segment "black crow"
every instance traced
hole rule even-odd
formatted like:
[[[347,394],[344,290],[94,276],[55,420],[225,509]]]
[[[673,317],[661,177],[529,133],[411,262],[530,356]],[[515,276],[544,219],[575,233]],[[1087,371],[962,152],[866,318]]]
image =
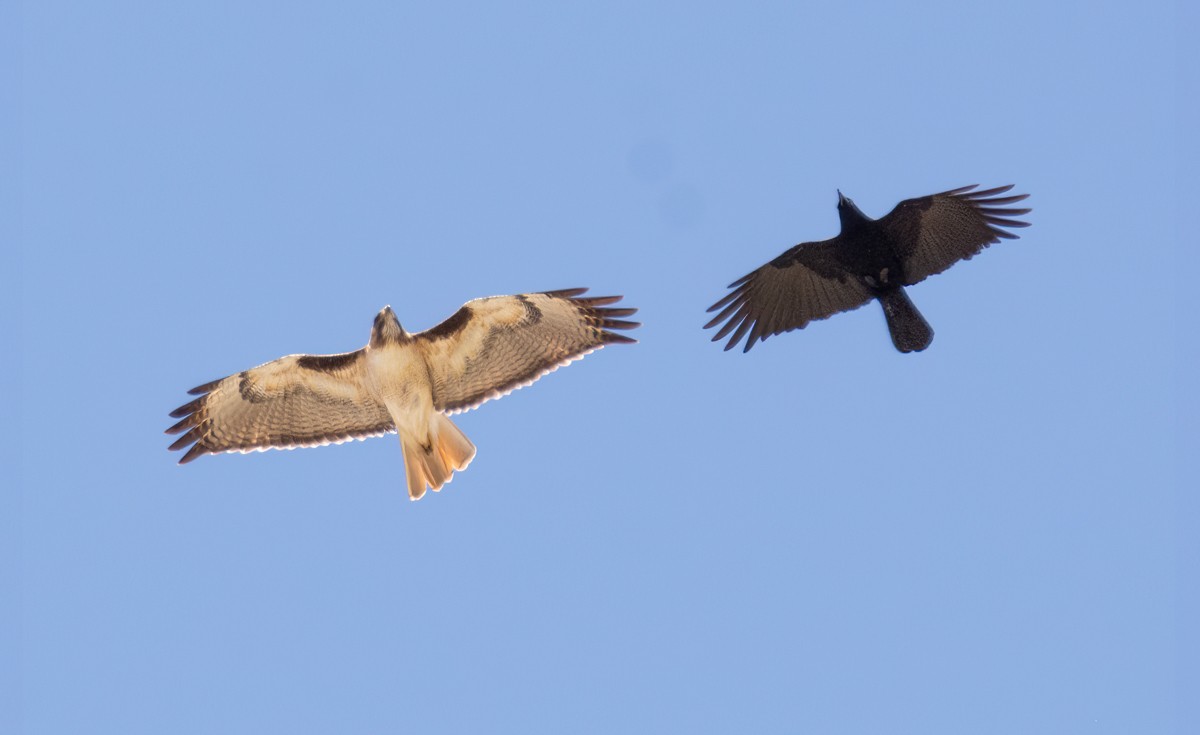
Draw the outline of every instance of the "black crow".
[[[881,302],[895,348],[904,353],[924,350],[933,340],[933,331],[903,290],[980,252],[983,248],[1003,238],[1019,237],[1003,228],[1027,227],[1029,223],[1011,219],[1032,210],[1005,206],[1027,199],[1027,194],[1003,196],[1013,185],[978,191],[973,185],[900,202],[890,213],[876,221],[864,215],[852,201],[838,192],[841,233],[831,240],[799,244],[728,286],[734,290],[707,310],[721,310],[704,328],[710,328],[725,322],[712,339],[717,342],[733,331],[725,350],[731,349],[748,333],[744,351],[748,351],[758,341],[858,307],[875,298]]]

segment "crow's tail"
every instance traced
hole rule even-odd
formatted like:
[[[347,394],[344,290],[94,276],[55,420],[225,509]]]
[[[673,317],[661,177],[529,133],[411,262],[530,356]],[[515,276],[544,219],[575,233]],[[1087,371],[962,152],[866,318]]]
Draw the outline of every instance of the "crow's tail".
[[[904,353],[925,350],[933,340],[934,332],[909,298],[901,286],[878,292],[878,299],[883,309],[893,343],[898,350]]]

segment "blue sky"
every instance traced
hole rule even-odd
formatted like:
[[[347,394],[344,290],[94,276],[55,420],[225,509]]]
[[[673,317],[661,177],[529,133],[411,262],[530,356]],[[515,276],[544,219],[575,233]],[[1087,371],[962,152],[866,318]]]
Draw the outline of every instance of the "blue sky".
[[[2,533],[6,596],[0,611],[0,731],[29,733],[516,732],[1162,733],[1195,731],[1197,506],[1191,469],[1196,441],[1194,243],[1181,243],[1183,214],[1194,214],[1195,53],[1181,51],[1197,17],[1181,3],[761,3],[299,4],[286,8],[210,2],[5,5],[3,46],[4,227],[4,342],[18,344],[17,392],[0,396],[8,421]],[[431,327],[474,296],[584,286],[641,308],[640,345],[610,348],[457,420],[480,453],[446,490],[409,503],[396,437],[321,449],[208,457],[180,469],[162,433],[190,387],[289,353],[355,350],[386,303],[411,331]],[[926,353],[897,354],[875,304],[769,341],[746,354],[722,352],[699,327],[726,284],[795,243],[836,234],[836,188],[879,217],[901,199],[968,184],[1016,184],[1034,209],[1031,228],[909,291],[937,334]]]

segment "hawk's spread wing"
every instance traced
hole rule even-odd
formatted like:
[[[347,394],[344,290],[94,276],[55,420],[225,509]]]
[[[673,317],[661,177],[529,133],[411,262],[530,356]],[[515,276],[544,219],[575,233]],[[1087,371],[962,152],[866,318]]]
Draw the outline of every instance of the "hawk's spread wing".
[[[620,300],[620,296],[579,298],[587,289],[570,289],[558,291],[482,298],[470,301],[443,323],[427,331],[414,335],[430,369],[435,408],[446,413],[465,411],[531,383],[547,373],[610,343],[636,341],[607,329],[633,329],[638,323],[619,319],[637,312],[635,308],[604,308]]]
[[[258,450],[323,445],[385,434],[396,429],[384,405],[373,400],[363,387],[364,351],[360,350],[338,355],[291,355],[193,389],[189,393],[201,396],[169,414],[182,420],[167,430],[168,434],[183,434],[169,449],[178,450],[194,443],[179,462],[183,464],[205,454],[233,451],[245,452]]]
[[[750,331],[743,351],[748,351],[757,341],[773,335],[804,327],[811,321],[827,318],[837,313],[854,309],[868,302],[872,297],[866,286],[856,279],[834,258],[835,239],[797,245],[769,263],[730,284],[731,292],[708,309],[709,312],[722,310],[704,326],[710,328],[725,321],[712,340],[718,341],[734,331],[724,350],[730,350]]]
[[[1013,208],[1004,206],[1027,199],[1027,194],[1000,196],[1011,189],[1012,185],[974,192],[977,184],[928,196],[902,201],[888,214],[877,221],[891,235],[903,260],[905,280],[902,285],[912,285],[945,270],[958,261],[971,258],[985,247],[1004,238],[1014,239],[1018,236],[1002,228],[1027,227],[1029,223],[1011,218],[1031,212],[1029,208]]]

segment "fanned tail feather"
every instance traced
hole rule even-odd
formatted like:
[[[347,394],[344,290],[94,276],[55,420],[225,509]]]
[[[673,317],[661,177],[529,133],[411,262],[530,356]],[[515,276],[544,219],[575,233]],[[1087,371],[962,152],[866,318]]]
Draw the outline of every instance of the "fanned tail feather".
[[[465,470],[476,454],[476,447],[456,425],[445,415],[439,413],[434,415],[432,423],[432,432],[435,438],[434,443],[444,462],[451,472]]]
[[[428,448],[414,438],[402,432],[401,441],[410,500],[419,500],[425,493],[427,488],[438,491],[451,480],[454,472],[464,470],[475,456],[476,448],[460,429],[447,417],[437,412],[431,417]]]

